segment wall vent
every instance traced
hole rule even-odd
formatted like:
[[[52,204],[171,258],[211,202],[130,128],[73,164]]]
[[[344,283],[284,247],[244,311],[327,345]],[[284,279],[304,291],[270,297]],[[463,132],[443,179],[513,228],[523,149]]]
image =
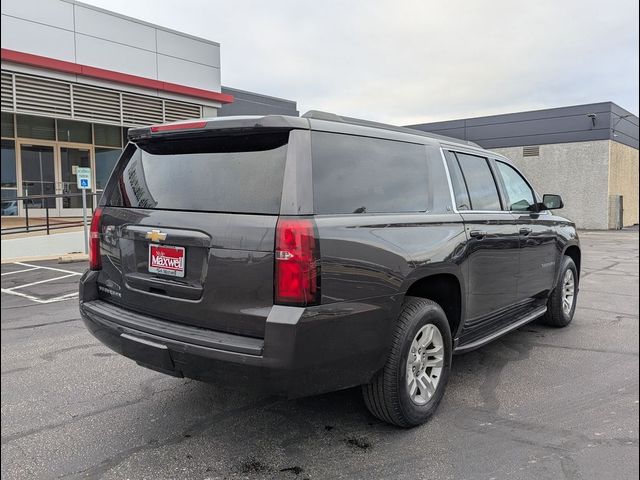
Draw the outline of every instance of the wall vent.
[[[200,118],[202,115],[200,106],[198,105],[183,103],[170,101],[166,100],[165,105],[164,121],[167,122],[196,118]]]
[[[14,110],[13,80],[13,75],[8,73],[2,72],[1,77],[1,106],[2,110]]]
[[[202,105],[155,97],[122,92],[97,86],[89,86],[41,77],[21,74],[3,70],[1,76],[2,98],[1,107],[3,111],[76,119],[84,121],[131,126],[139,126],[202,117]]]
[[[142,125],[159,123],[163,123],[163,101],[158,98],[141,96],[123,93],[122,96],[122,101],[123,123],[126,125]]]
[[[524,146],[523,149],[523,157],[538,157],[539,155],[540,147],[538,146]]]
[[[73,85],[73,106],[74,118],[95,121],[100,121],[121,124],[121,102],[119,93],[111,90],[93,88],[77,85]]]
[[[51,114],[56,116],[71,117],[71,89],[69,83],[53,81],[48,79],[19,75],[15,75],[15,98],[16,110],[22,112],[44,114]]]

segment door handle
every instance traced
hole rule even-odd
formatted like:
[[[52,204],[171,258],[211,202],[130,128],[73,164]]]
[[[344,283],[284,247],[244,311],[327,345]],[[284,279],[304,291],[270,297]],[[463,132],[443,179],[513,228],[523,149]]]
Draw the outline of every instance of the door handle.
[[[469,234],[472,238],[481,239],[486,236],[487,236],[487,232],[485,231],[475,230],[471,230]]]
[[[532,233],[532,228],[526,227],[524,227],[519,229],[519,233],[522,235],[528,235]]]

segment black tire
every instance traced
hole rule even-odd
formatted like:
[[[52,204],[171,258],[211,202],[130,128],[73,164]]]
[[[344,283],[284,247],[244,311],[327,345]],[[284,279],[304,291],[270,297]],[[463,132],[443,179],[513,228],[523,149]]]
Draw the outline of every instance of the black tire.
[[[363,385],[362,390],[366,406],[373,415],[386,422],[405,428],[411,427],[424,423],[435,411],[443,396],[450,373],[452,353],[452,344],[450,328],[446,315],[438,304],[430,300],[414,297],[406,297],[398,319],[390,353],[386,363],[369,384]],[[413,339],[421,328],[427,323],[431,323],[438,328],[442,336],[444,347],[443,367],[434,393],[424,405],[418,405],[411,399],[406,384],[406,364]]]
[[[573,260],[569,256],[564,256],[556,286],[550,296],[547,305],[547,311],[541,319],[541,323],[550,326],[560,328],[565,327],[571,323],[576,309],[579,280],[577,269]],[[574,284],[574,294],[572,307],[569,312],[565,312],[563,308],[563,286],[565,275],[568,269],[573,272]]]

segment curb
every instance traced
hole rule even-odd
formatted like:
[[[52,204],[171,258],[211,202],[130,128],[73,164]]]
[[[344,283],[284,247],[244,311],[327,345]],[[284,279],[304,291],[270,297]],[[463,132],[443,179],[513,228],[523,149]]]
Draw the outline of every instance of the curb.
[[[3,264],[19,262],[41,261],[50,260],[57,260],[59,264],[82,262],[88,260],[88,255],[81,253],[73,253],[64,255],[56,254],[58,255],[35,256],[16,257],[10,258],[2,258],[0,263]]]
[[[74,263],[88,261],[88,254],[80,253],[72,253],[64,255],[58,257],[58,263],[61,264]]]

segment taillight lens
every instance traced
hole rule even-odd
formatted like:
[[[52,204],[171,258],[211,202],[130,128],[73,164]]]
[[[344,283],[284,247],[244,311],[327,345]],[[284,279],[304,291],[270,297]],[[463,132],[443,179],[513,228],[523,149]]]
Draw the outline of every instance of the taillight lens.
[[[280,218],[277,224],[276,233],[275,260],[275,303],[288,305],[305,306],[317,303],[319,298],[319,276],[318,255],[315,235],[314,222],[310,219],[294,219]]]
[[[99,207],[94,211],[91,223],[89,235],[89,266],[91,270],[100,270],[102,266],[101,263],[100,240],[101,219],[102,215],[102,208]]]
[[[188,122],[174,123],[158,125],[154,125],[150,127],[151,132],[153,133],[169,131],[173,131],[193,129],[200,129],[206,127],[207,123],[206,121],[196,121],[194,122]]]

